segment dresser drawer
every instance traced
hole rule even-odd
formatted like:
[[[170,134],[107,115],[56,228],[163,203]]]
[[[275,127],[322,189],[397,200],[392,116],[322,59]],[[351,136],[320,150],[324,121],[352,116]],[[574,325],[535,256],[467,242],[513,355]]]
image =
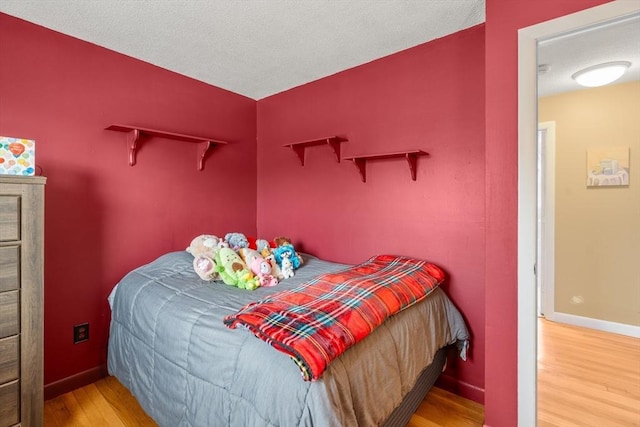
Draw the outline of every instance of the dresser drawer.
[[[0,339],[0,385],[16,379],[19,377],[19,336],[15,335],[7,338]]]
[[[18,423],[20,420],[19,416],[20,412],[19,400],[20,392],[20,384],[17,380],[10,383],[0,385],[0,426],[12,426]]]
[[[20,240],[20,196],[6,195],[8,196],[0,196],[0,241],[15,241]]]
[[[18,334],[19,330],[19,291],[0,292],[0,338]]]
[[[14,290],[19,288],[19,272],[20,266],[19,261],[20,247],[16,245],[10,246],[0,246],[0,292],[10,290]]]

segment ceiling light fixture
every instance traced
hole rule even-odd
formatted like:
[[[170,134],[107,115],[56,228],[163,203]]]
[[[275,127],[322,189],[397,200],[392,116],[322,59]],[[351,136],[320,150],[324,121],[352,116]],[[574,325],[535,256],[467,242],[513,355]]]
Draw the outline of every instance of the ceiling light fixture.
[[[625,61],[616,61],[601,64],[586,68],[573,74],[572,77],[578,84],[588,87],[596,87],[605,85],[611,83],[621,77],[630,66],[632,63]]]

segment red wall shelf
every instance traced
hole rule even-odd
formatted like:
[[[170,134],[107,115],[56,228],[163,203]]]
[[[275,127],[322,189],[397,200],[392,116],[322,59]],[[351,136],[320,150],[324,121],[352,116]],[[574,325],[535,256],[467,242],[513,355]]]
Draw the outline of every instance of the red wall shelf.
[[[412,180],[416,181],[416,176],[417,158],[420,156],[428,156],[428,153],[421,150],[408,150],[410,151],[405,151],[385,153],[365,155],[358,156],[344,157],[345,160],[351,160],[357,168],[361,176],[362,181],[366,183],[366,165],[367,161],[395,158],[406,158],[410,171]]]
[[[137,151],[140,136],[145,136],[158,137],[192,143],[198,143],[203,145],[203,149],[199,151],[197,162],[197,167],[200,171],[204,169],[204,161],[208,152],[217,144],[227,144],[227,141],[216,140],[211,138],[174,133],[155,129],[144,128],[136,126],[114,124],[104,129],[114,131],[123,132],[127,134],[127,140],[129,148],[129,165],[133,167],[136,163],[136,149]]]
[[[312,146],[328,144],[332,149],[339,163],[341,159],[340,154],[340,143],[347,141],[347,138],[336,136],[328,137],[293,143],[285,144],[284,147],[291,148],[297,155],[301,162],[302,166],[304,166],[304,160],[305,148]]]

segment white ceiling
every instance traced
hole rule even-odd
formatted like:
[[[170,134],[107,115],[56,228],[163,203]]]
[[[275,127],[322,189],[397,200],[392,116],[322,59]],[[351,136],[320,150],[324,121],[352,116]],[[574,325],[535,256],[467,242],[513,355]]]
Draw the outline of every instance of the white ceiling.
[[[0,0],[0,11],[254,99],[260,99],[341,71],[484,22],[486,0]],[[582,89],[570,78],[577,70],[599,63],[626,60],[633,64],[621,81],[640,80],[640,17],[619,24],[582,32],[543,43],[539,50],[539,62],[550,65],[549,71],[539,78],[539,96]]]
[[[589,28],[541,42],[538,49],[538,64],[545,64],[550,67],[547,73],[539,73],[538,84],[538,95],[542,97],[563,92],[587,89],[577,84],[571,77],[574,73],[588,67],[608,62],[619,61],[628,61],[632,64],[625,74],[616,83],[640,80],[640,15],[636,14],[629,17]]]
[[[259,99],[484,22],[484,0],[0,0],[0,11],[202,81],[254,99]]]

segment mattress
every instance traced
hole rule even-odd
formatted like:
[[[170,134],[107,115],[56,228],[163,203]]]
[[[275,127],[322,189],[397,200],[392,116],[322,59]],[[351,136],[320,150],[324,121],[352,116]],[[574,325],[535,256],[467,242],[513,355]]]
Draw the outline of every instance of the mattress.
[[[318,381],[303,381],[297,366],[287,355],[277,351],[246,330],[226,328],[223,322],[224,317],[236,312],[246,304],[283,289],[291,289],[320,274],[349,267],[309,256],[293,278],[282,281],[278,286],[248,291],[230,287],[221,282],[201,281],[192,269],[192,256],[185,252],[172,252],[127,274],[118,284],[110,297],[112,312],[108,353],[108,371],[131,391],[148,414],[161,426],[367,426],[390,425],[395,417],[406,421],[407,411],[397,414],[406,396],[422,392],[418,386],[433,382],[441,367],[429,369],[440,349],[456,343],[464,353],[469,338],[467,329],[459,312],[441,289],[436,289],[423,301],[390,318],[367,337],[332,362]],[[434,377],[424,381],[425,371]]]

